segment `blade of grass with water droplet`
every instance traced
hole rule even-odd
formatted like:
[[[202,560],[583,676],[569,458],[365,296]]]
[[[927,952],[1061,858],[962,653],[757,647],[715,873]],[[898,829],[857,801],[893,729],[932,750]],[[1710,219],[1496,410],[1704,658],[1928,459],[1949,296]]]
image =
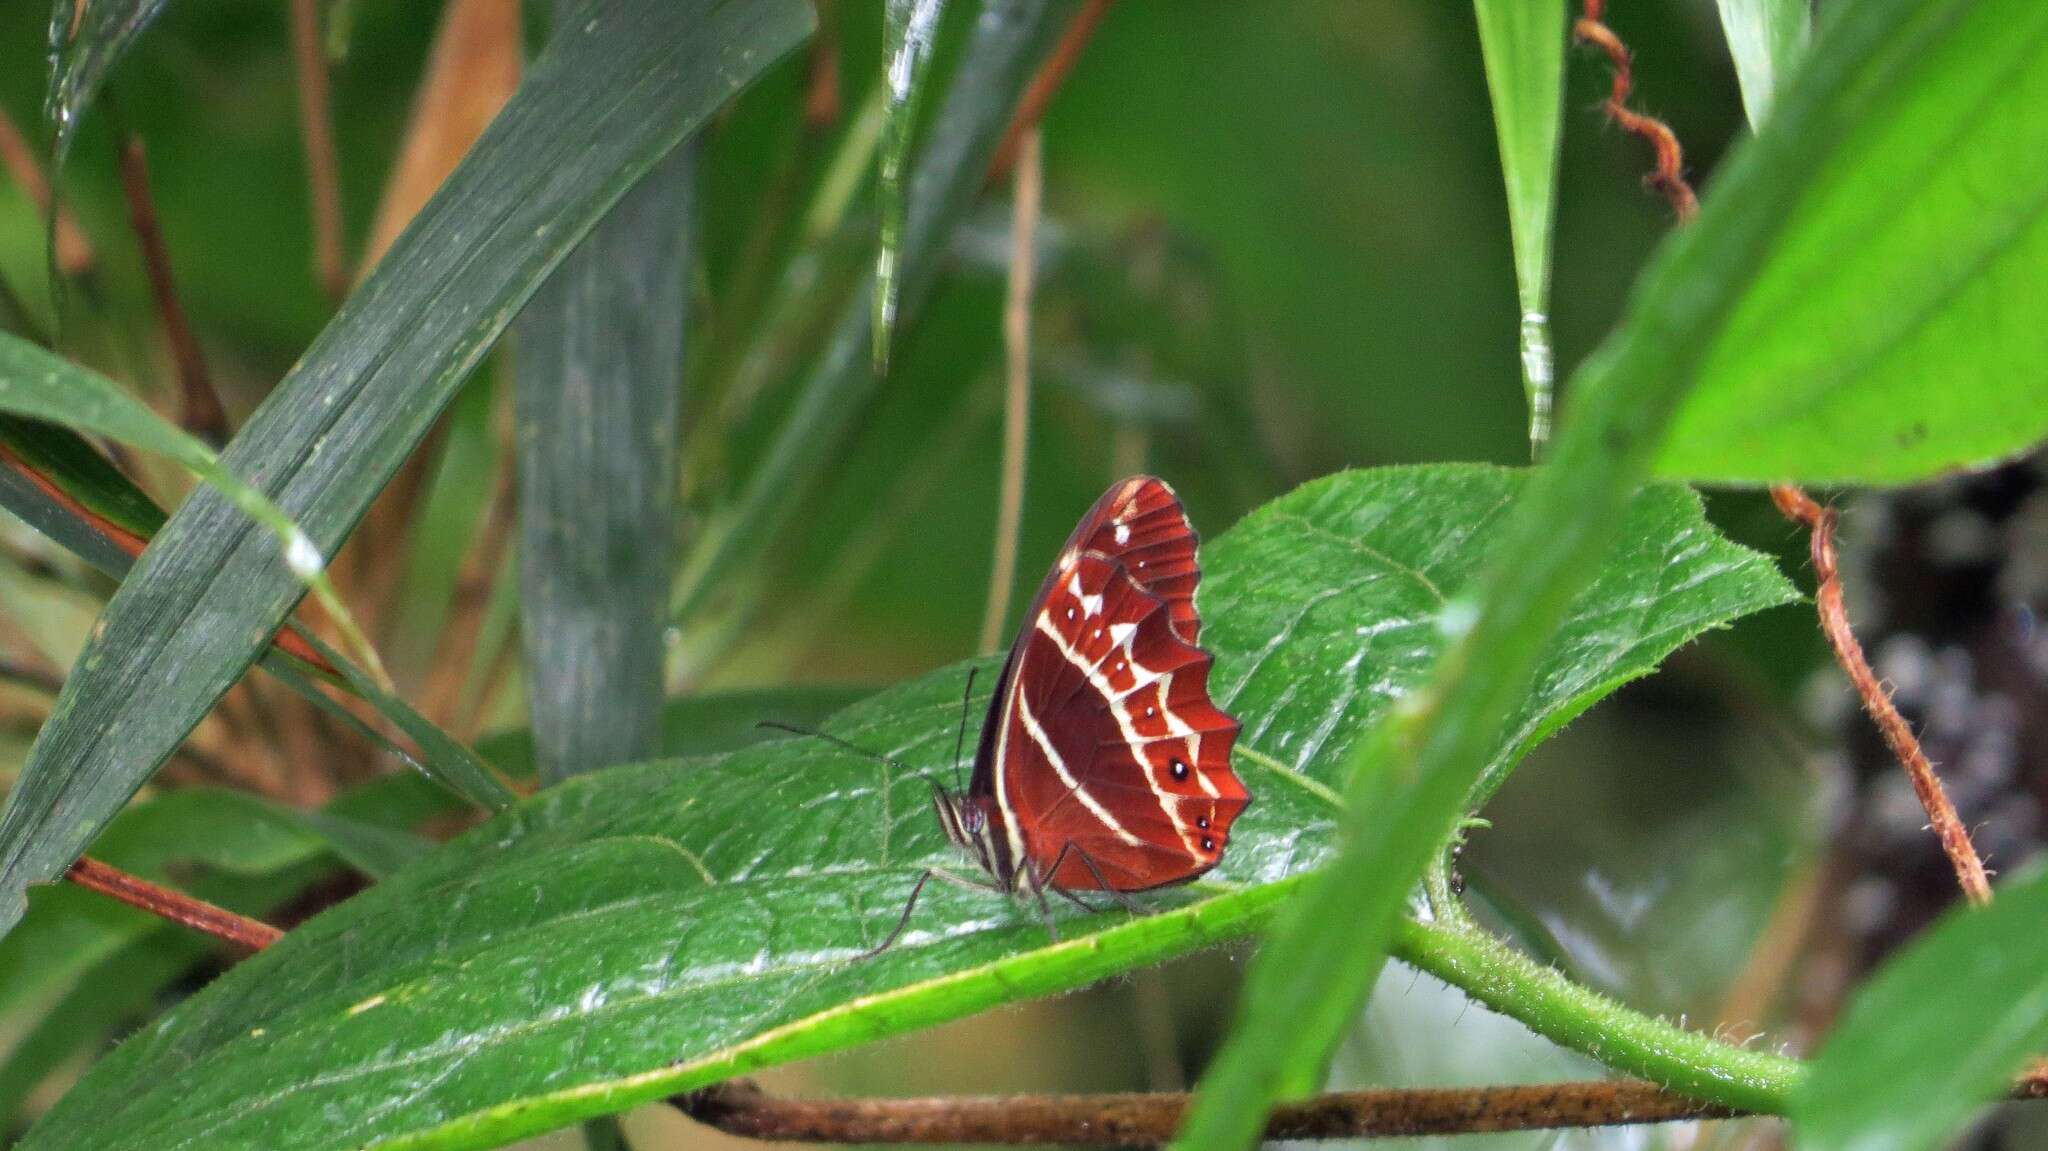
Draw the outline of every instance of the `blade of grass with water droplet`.
[[[50,79],[46,94],[45,114],[55,129],[54,156],[61,166],[81,120],[112,68],[167,5],[167,0],[53,0],[49,29]]]
[[[906,211],[904,173],[915,122],[915,116],[945,0],[887,0],[884,10],[883,73],[886,102],[878,172],[880,235],[872,296],[872,361],[877,374],[887,373],[900,289],[898,273]]]
[[[1549,322],[1551,240],[1555,210],[1566,37],[1564,0],[1474,0],[1506,189],[1520,311],[1517,328],[1532,457],[1540,457],[1550,436],[1554,381]]]

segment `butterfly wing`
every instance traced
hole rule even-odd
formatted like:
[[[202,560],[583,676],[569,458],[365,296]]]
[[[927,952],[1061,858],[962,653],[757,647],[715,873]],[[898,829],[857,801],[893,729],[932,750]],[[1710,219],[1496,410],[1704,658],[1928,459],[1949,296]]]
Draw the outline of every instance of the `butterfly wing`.
[[[1085,515],[1061,551],[1056,569],[1067,566],[1070,558],[1085,554],[1120,562],[1142,590],[1164,602],[1175,633],[1188,644],[1198,644],[1200,621],[1193,602],[1200,573],[1197,561],[1198,539],[1174,490],[1156,476],[1133,476],[1112,486]]]
[[[1182,638],[1168,602],[1150,593],[1119,563],[1083,550],[1062,566],[1013,655],[1013,681],[1000,706],[993,773],[1014,857],[1029,860],[1056,888],[1136,891],[1190,880],[1217,864],[1227,844],[1230,825],[1250,800],[1229,762],[1240,724],[1215,706],[1207,694],[1211,656]]]
[[[1019,655],[1032,633],[1038,616],[1064,574],[1085,554],[1121,564],[1140,588],[1163,602],[1176,635],[1190,645],[1198,643],[1200,623],[1193,601],[1200,574],[1197,559],[1198,539],[1175,492],[1163,479],[1140,474],[1114,483],[1082,517],[1031,603],[994,690],[978,747],[969,794],[993,798],[993,757],[1003,711]]]

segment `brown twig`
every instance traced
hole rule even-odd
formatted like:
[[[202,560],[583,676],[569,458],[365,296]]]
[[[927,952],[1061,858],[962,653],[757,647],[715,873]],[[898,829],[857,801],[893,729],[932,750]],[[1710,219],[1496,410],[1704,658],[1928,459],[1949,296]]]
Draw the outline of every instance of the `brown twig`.
[[[1046,1145],[1159,1146],[1172,1140],[1191,1096],[1181,1093],[1123,1095],[801,1100],[771,1097],[750,1081],[738,1080],[673,1098],[671,1103],[695,1119],[728,1134],[775,1141],[847,1143],[969,1143]],[[1738,1111],[1680,1096],[1640,1081],[1598,1081],[1530,1086],[1435,1089],[1396,1089],[1333,1093],[1277,1108],[1267,1123],[1265,1139],[1318,1139],[1414,1136],[1623,1125],[1735,1116]]]
[[[120,172],[132,222],[142,252],[150,288],[176,362],[181,391],[181,424],[189,431],[217,447],[227,439],[226,415],[211,381],[204,354],[193,333],[176,288],[169,254],[154,204],[145,146],[139,136],[131,136],[120,152]]]
[[[53,199],[52,189],[33,148],[10,116],[0,110],[0,161],[40,213],[47,217],[50,212]],[[67,206],[59,204],[56,209],[56,252],[58,269],[65,275],[75,277],[90,272],[96,263],[95,253],[84,232]]]
[[[1026,134],[1038,126],[1052,100],[1068,76],[1111,5],[1112,0],[1089,0],[1064,31],[1062,37],[1028,86],[991,162],[988,180],[992,183],[1003,179],[1014,165]]]
[[[261,951],[284,935],[278,928],[156,884],[88,857],[82,857],[69,868],[66,879],[159,917],[205,933],[252,952]]]
[[[307,164],[316,274],[323,291],[332,299],[339,300],[348,292],[350,277],[343,250],[343,225],[339,186],[338,163],[332,131],[329,80],[322,42],[317,0],[292,0],[291,11],[293,50],[299,94],[300,119]]]
[[[1977,905],[1992,899],[1988,877],[1966,828],[1948,798],[1943,785],[1911,729],[1870,667],[1849,623],[1838,572],[1834,532],[1837,516],[1835,509],[1822,506],[1797,487],[1784,485],[1771,488],[1772,499],[1784,516],[1810,528],[1810,550],[1817,584],[1816,603],[1822,629],[1863,705],[1895,756],[1900,760],[1966,896]]]
[[[1683,152],[1675,133],[1660,119],[1634,111],[1627,105],[1633,90],[1632,55],[1624,42],[1604,22],[1605,0],[1584,0],[1583,16],[1573,24],[1573,35],[1579,42],[1595,45],[1607,55],[1614,68],[1611,92],[1601,107],[1621,128],[1650,142],[1656,154],[1656,167],[1646,182],[1666,197],[1681,222],[1689,221],[1698,211],[1697,197],[1683,174]]]
[[[1025,134],[1016,171],[1011,233],[1012,239],[1003,322],[1006,371],[1004,428],[1000,494],[990,583],[978,649],[983,654],[994,653],[1006,621],[1015,573],[1026,469],[1030,390],[1029,355],[1035,240],[1041,193],[1041,135],[1035,128]]]

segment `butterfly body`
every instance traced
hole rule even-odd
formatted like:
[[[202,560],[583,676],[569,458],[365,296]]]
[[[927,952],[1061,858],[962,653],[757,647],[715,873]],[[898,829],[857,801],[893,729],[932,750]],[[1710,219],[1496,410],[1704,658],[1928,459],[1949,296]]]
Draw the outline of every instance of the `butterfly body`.
[[[1212,657],[1198,646],[1196,536],[1170,486],[1142,475],[1116,483],[1079,522],[1031,605],[997,683],[965,793],[938,791],[934,801],[943,830],[1003,891],[1027,895],[1075,891],[1137,892],[1192,881],[1220,861],[1232,822],[1251,800],[1229,763],[1240,724],[1210,701],[1207,683]]]

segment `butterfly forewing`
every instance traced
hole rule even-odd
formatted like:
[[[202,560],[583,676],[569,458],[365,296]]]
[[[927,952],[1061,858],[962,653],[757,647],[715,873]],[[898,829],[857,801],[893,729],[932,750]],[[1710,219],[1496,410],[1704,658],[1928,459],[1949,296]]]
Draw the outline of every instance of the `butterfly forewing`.
[[[1195,537],[1170,487],[1143,476],[1114,486],[1078,526],[1034,601],[1000,679],[983,734],[970,795],[999,824],[1011,857],[1036,869],[1035,879],[1059,888],[1134,891],[1189,880],[1215,865],[1226,844],[1230,824],[1250,799],[1229,763],[1239,724],[1211,703],[1206,685],[1211,658],[1197,646]]]

